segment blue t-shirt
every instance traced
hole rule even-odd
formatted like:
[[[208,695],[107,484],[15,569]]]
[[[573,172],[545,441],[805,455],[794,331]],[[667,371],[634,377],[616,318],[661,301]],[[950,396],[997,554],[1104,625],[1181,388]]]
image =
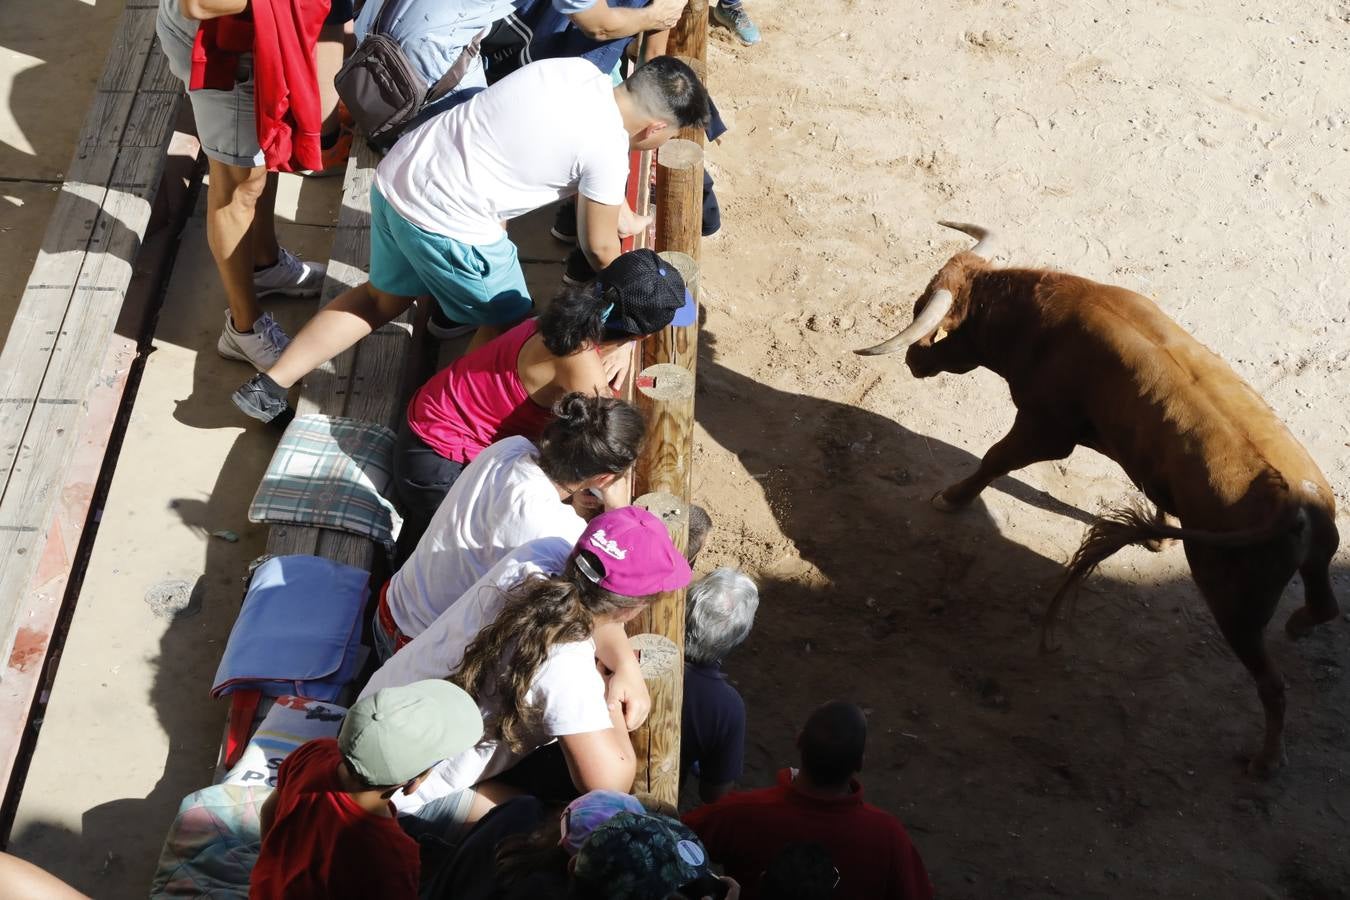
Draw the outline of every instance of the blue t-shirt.
[[[681,772],[687,778],[696,766],[699,780],[712,784],[723,784],[735,781],[742,776],[746,723],[745,706],[741,696],[718,667],[687,662],[685,668],[681,744]]]

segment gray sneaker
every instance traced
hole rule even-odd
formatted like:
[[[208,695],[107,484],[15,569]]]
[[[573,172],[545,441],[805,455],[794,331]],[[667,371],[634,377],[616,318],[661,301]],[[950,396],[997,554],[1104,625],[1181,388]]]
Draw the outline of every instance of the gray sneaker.
[[[323,264],[303,261],[284,248],[280,248],[278,262],[253,274],[255,294],[259,299],[274,295],[296,298],[316,296],[321,289],[327,269]]]
[[[269,313],[265,313],[255,321],[251,331],[246,333],[237,331],[233,324],[231,313],[226,309],[224,327],[217,344],[218,352],[223,358],[249,362],[260,372],[266,372],[272,367],[290,342],[289,338]]]
[[[284,394],[279,398],[268,390],[263,381],[263,375],[255,375],[232,394],[232,401],[245,414],[264,423],[272,422],[277,419],[283,425],[294,415]]]

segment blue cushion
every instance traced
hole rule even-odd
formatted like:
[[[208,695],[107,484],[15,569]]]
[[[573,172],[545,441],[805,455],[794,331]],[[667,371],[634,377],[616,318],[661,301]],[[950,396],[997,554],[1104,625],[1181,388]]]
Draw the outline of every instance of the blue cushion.
[[[335,701],[344,686],[355,676],[360,660],[361,617],[370,592],[368,571],[315,556],[276,556],[257,568],[228,641],[211,693],[214,698],[240,690],[259,690],[265,696],[293,695],[330,702]]]

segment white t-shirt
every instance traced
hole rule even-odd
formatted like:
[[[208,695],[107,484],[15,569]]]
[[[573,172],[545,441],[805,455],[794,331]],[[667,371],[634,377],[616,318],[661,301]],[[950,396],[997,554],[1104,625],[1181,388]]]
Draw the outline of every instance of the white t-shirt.
[[[415,639],[506,554],[528,542],[545,537],[558,537],[573,546],[587,525],[571,506],[560,501],[557,489],[535,462],[536,446],[526,438],[517,436],[501,440],[482,451],[461,473],[436,512],[413,553],[393,577],[388,590],[388,606],[401,633]]]
[[[543,60],[524,66],[495,85],[404,135],[376,169],[376,184],[395,212],[419,228],[470,244],[491,244],[503,238],[501,223],[577,192],[599,203],[614,206],[625,201],[629,141],[613,92],[611,77],[580,57]]]
[[[504,557],[418,637],[396,653],[372,676],[361,697],[385,688],[427,679],[445,678],[460,666],[465,650],[481,629],[494,621],[503,606],[502,590],[513,586],[531,574],[561,572],[573,545],[559,538],[545,538],[528,543]],[[527,753],[563,735],[602,731],[611,727],[603,680],[596,667],[594,641],[588,640],[554,645],[527,693],[524,702],[541,713],[537,727],[526,736]],[[400,812],[411,813],[430,801],[491,778],[516,764],[522,757],[504,743],[485,741],[441,763],[413,796],[396,795],[395,804]],[[485,720],[500,710],[492,695],[476,698]]]

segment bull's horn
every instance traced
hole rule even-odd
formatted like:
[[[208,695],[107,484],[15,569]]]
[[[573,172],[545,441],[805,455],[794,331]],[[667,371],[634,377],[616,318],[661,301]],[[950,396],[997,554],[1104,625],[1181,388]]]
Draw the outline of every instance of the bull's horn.
[[[991,248],[994,243],[992,235],[988,229],[972,224],[948,221],[940,221],[938,224],[951,229],[959,231],[975,238],[978,243],[967,251],[989,259],[991,255]]]
[[[854,351],[860,355],[883,355],[902,349],[918,340],[938,326],[953,306],[954,300],[953,294],[945,289],[939,289],[934,292],[930,301],[912,323],[892,338],[878,345],[866,349]]]

